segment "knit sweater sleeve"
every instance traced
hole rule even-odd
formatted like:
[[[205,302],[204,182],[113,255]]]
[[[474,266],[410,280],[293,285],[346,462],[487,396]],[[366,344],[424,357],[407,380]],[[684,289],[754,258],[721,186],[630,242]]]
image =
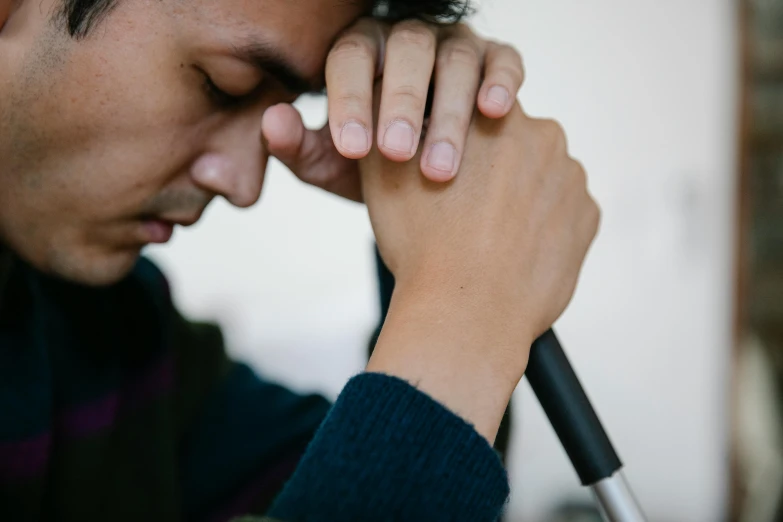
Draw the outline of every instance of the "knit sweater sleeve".
[[[450,521],[491,522],[499,518],[509,492],[507,477],[501,462],[486,440],[464,421],[405,381],[385,375],[364,373],[349,381],[310,444],[293,476],[276,500],[269,514],[272,518],[293,522],[360,521],[387,522]]]
[[[171,320],[171,334],[187,356],[183,360],[197,362],[198,372],[186,365],[179,368],[182,379],[200,383],[211,382],[208,393],[184,393],[193,387],[184,382],[180,424],[188,427],[184,468],[183,496],[193,500],[184,510],[195,518],[234,488],[233,479],[251,475],[252,468],[261,467],[263,472],[276,472],[262,451],[287,446],[276,439],[300,425],[293,448],[315,431],[295,470],[262,522],[496,522],[510,493],[504,466],[488,442],[469,424],[412,385],[400,379],[376,373],[363,373],[351,379],[321,422],[328,405],[314,402],[316,398],[298,397],[284,389],[259,380],[248,368],[227,362],[217,330],[188,324],[174,311],[166,294],[160,306]],[[143,264],[136,272],[159,284],[163,277],[149,264]]]

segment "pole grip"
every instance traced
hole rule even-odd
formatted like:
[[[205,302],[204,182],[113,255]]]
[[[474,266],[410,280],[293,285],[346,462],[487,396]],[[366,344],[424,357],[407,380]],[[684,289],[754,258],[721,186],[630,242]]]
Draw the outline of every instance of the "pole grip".
[[[610,477],[621,468],[622,464],[560,344],[553,330],[550,329],[535,341],[532,346],[525,375],[572,463],[583,485],[590,486]]]

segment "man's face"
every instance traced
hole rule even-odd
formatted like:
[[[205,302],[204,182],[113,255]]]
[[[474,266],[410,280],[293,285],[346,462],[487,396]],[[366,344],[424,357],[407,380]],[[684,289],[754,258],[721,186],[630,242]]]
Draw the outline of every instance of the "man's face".
[[[81,40],[75,40],[50,20],[60,0],[25,0],[10,9],[12,0],[0,0],[0,27],[4,2],[11,13],[0,33],[0,240],[43,271],[90,284],[108,284],[127,274],[145,243],[167,241],[173,223],[188,224],[197,220],[213,196],[220,194],[236,205],[247,206],[258,200],[267,159],[261,138],[261,117],[269,105],[294,99],[300,86],[290,84],[278,62],[284,61],[292,70],[318,88],[330,45],[339,32],[362,14],[360,2],[332,0],[119,0],[114,9]],[[209,88],[212,84],[233,95],[252,94],[243,103],[232,104]]]

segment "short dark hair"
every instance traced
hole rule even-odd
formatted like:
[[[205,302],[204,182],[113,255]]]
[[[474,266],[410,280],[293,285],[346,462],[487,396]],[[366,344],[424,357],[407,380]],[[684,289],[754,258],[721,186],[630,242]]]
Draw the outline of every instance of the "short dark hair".
[[[470,0],[364,0],[368,5],[368,13],[385,20],[394,21],[413,18],[417,18],[431,22],[442,23],[456,23],[471,12]],[[115,6],[119,0],[62,0],[63,3],[57,17],[69,34],[76,38],[81,38],[87,35],[92,27]]]

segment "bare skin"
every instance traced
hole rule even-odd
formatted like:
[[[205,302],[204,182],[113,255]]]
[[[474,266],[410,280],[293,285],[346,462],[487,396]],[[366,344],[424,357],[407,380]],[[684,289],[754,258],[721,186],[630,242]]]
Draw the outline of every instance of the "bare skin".
[[[383,102],[390,119],[409,122],[420,131],[425,93],[401,97],[400,86],[429,83],[434,52],[422,53],[418,47],[439,40],[444,53],[456,44],[476,47],[475,62],[452,64],[451,88],[442,87],[444,100],[458,91],[478,89],[479,77],[501,78],[514,93],[520,86],[505,79],[510,54],[516,61],[516,76],[521,82],[521,64],[515,52],[508,50],[496,59],[478,52],[489,45],[464,28],[450,36],[418,23],[389,28],[372,21],[356,22],[364,10],[359,4],[326,0],[194,1],[186,5],[174,0],[152,4],[139,0],[122,0],[84,39],[76,41],[51,20],[59,0],[0,0],[0,63],[4,75],[0,85],[0,236],[6,244],[44,271],[91,284],[108,284],[126,275],[145,243],[167,241],[173,224],[187,225],[197,221],[213,196],[220,196],[243,208],[258,200],[269,155],[277,155],[302,179],[352,199],[361,199],[356,160],[367,152],[344,150],[341,132],[329,132],[347,119],[370,129],[371,91],[356,89],[375,80],[380,48],[386,46],[385,62],[396,76]],[[305,131],[297,112],[289,105],[303,90],[323,88],[325,82],[329,92],[331,125],[320,131]],[[451,105],[447,110],[470,114],[476,105],[476,96]],[[465,125],[448,128],[454,140],[468,131]],[[299,78],[281,74],[280,61]],[[489,104],[487,112],[498,117],[504,113]],[[398,70],[401,62],[415,64],[404,73]],[[211,95],[210,83],[227,94]],[[253,61],[250,50],[262,56]]]
[[[376,353],[367,369],[404,377],[471,422],[491,441],[503,410],[525,367],[530,341],[556,319],[569,300],[583,257],[597,226],[597,208],[586,193],[584,173],[569,157],[559,128],[525,117],[514,101],[524,78],[520,55],[510,47],[480,39],[464,25],[444,29],[409,21],[389,27],[361,17],[366,10],[358,4],[325,0],[223,0],[165,1],[123,0],[83,39],[74,39],[52,20],[57,0],[0,0],[0,243],[45,273],[89,285],[110,285],[128,274],[145,244],[168,241],[174,226],[194,224],[216,195],[242,208],[258,200],[269,155],[277,156],[302,180],[353,200],[367,202],[382,253],[399,279],[399,287]],[[291,104],[301,92],[327,86],[330,122],[321,130],[308,130]],[[436,78],[433,111],[423,140],[425,94],[434,73]]]
[[[490,441],[494,440],[505,408],[526,368],[530,344],[560,317],[573,294],[582,263],[597,232],[600,211],[587,191],[585,171],[568,153],[564,133],[556,122],[528,118],[517,104],[507,118],[493,121],[477,114],[470,129],[461,171],[451,184],[437,184],[421,177],[413,163],[396,164],[375,153],[362,163],[364,193],[381,253],[397,280],[391,308],[368,369],[401,376],[469,420]]]

